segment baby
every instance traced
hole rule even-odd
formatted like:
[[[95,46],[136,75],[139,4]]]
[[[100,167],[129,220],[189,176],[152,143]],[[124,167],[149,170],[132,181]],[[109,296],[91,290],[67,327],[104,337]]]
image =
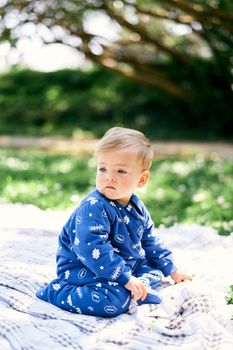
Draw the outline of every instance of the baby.
[[[97,163],[96,188],[88,194],[74,211],[63,228],[59,237],[59,246],[57,254],[57,278],[36,292],[37,297],[67,311],[98,316],[113,317],[128,311],[132,301],[138,304],[152,303],[156,304],[161,302],[160,295],[155,291],[164,276],[170,276],[177,283],[187,280],[192,280],[191,276],[179,272],[173,262],[172,254],[154,234],[154,225],[149,213],[143,203],[134,193],[136,189],[145,186],[150,176],[149,170],[153,156],[152,147],[148,139],[140,132],[129,128],[114,127],[109,130],[99,142],[96,151]]]

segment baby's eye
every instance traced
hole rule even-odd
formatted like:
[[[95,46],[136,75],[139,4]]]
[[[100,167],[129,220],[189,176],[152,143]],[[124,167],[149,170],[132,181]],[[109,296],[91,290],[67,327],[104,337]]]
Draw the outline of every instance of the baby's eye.
[[[99,169],[100,172],[105,172],[106,170],[106,168],[102,167],[100,168]]]
[[[124,170],[120,169],[119,168],[118,173],[123,174],[125,174],[128,173]]]

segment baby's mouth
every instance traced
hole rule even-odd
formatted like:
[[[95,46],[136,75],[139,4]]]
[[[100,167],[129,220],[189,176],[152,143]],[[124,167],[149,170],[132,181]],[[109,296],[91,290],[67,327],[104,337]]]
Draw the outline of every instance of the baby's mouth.
[[[115,190],[115,187],[111,186],[106,186],[106,189],[111,189]]]

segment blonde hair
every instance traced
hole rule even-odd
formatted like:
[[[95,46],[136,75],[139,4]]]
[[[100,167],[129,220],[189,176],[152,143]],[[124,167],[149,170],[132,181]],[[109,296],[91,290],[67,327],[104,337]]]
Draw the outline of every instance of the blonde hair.
[[[143,170],[147,170],[150,168],[153,158],[153,153],[152,146],[150,142],[142,132],[132,129],[121,127],[113,127],[107,131],[97,144],[96,154],[97,156],[99,152],[126,148],[130,147],[136,149],[138,153],[138,158],[140,162],[141,160]]]

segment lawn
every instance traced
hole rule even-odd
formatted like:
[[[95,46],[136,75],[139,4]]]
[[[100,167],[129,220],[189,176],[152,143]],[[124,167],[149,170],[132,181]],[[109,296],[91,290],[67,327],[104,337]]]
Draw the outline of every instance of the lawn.
[[[227,235],[233,231],[233,221],[232,216],[233,208],[233,163],[228,160],[224,160],[218,157],[208,159],[200,154],[184,159],[177,157],[173,157],[155,160],[151,169],[151,177],[148,184],[139,195],[148,207],[156,226],[169,226],[175,223],[195,223],[213,226],[220,234]],[[36,150],[0,150],[0,202],[31,203],[43,209],[61,210],[78,205],[83,196],[95,185],[95,160],[92,156],[85,157],[53,154]]]

